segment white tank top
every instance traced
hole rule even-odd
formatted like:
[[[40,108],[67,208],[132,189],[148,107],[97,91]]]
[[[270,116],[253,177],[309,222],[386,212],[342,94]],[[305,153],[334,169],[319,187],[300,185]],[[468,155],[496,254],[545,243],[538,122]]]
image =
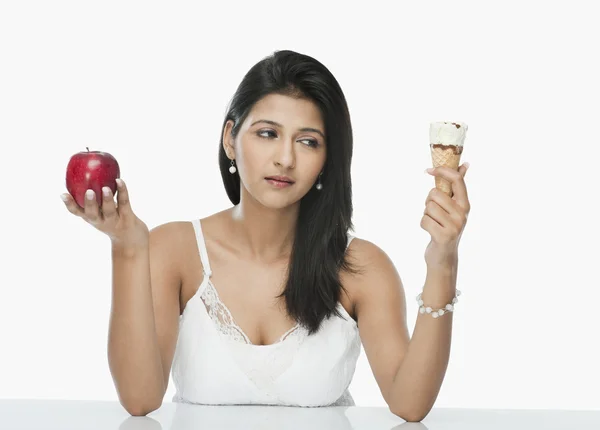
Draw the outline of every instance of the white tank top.
[[[217,291],[211,281],[211,271],[205,242],[199,220],[192,220],[205,277],[197,291],[187,303],[179,321],[179,332],[172,367],[172,375],[176,390],[173,402],[213,405],[249,405],[254,404],[314,407],[319,406],[355,406],[354,401],[348,389],[354,373],[361,346],[357,325],[339,301],[337,307],[344,319],[334,315],[324,320],[319,331],[309,337],[304,327],[297,325],[282,335],[278,342],[267,345],[254,345],[234,320],[230,312],[220,300]],[[354,237],[349,236],[348,245]]]

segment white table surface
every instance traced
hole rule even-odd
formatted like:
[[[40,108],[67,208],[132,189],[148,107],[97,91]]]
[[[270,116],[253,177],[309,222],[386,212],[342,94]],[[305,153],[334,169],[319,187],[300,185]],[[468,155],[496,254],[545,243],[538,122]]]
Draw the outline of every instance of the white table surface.
[[[35,429],[40,430],[58,429],[63,430],[77,429],[126,430],[207,430],[211,429],[278,430],[348,430],[352,429],[419,430],[548,430],[563,429],[567,430],[600,429],[600,411],[520,410],[453,409],[434,408],[421,423],[409,423],[390,413],[386,407],[352,407],[300,408],[265,406],[201,406],[166,402],[157,410],[144,417],[131,417],[118,402],[100,401],[37,400],[17,399],[0,399],[0,429],[5,430]]]

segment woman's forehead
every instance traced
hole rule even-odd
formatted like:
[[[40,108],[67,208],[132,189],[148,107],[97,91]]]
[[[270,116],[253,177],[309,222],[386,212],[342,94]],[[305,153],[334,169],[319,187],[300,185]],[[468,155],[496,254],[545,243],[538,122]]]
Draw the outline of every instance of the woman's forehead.
[[[323,129],[323,122],[320,110],[314,102],[305,98],[299,98],[276,94],[270,94],[257,102],[254,106],[247,118],[247,122],[250,126],[260,120],[265,120],[273,122],[284,128],[296,129],[305,128],[310,128]]]

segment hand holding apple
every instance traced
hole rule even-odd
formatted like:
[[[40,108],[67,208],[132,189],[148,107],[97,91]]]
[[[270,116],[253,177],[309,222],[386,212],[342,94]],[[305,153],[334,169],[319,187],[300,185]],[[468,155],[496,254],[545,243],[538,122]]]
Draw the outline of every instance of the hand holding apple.
[[[109,236],[113,245],[113,250],[128,252],[147,247],[149,243],[149,230],[145,223],[136,216],[131,208],[128,190],[123,180],[119,178],[120,174],[118,163],[114,157],[107,153],[92,150],[87,152],[81,152],[71,157],[67,169],[66,184],[69,192],[61,195],[69,212],[81,218]],[[115,192],[117,199],[116,205],[114,198]]]

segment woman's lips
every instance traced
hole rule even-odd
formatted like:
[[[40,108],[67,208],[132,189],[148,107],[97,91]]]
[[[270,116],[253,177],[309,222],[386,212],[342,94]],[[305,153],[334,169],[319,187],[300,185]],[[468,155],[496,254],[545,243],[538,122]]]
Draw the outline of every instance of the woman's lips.
[[[294,184],[293,183],[282,181],[277,180],[270,178],[265,178],[268,183],[277,188],[285,188],[290,186]]]

